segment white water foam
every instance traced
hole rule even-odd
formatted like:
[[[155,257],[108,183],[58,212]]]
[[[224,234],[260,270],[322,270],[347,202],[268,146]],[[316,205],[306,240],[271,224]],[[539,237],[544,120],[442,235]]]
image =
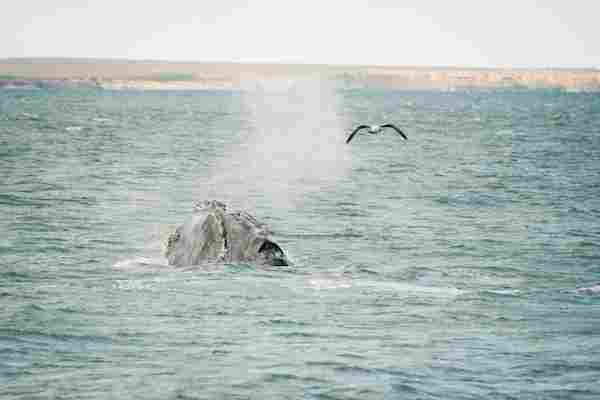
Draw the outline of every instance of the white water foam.
[[[117,262],[113,264],[113,267],[119,269],[133,269],[142,268],[146,270],[153,267],[161,268],[168,267],[168,263],[166,258],[158,258],[138,257],[134,257],[134,258],[117,261]]]

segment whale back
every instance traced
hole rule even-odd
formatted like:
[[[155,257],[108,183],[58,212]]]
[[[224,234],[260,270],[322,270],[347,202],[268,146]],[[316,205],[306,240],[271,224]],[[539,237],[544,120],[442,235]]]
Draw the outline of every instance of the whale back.
[[[266,226],[246,212],[239,212],[227,213],[225,204],[215,201],[197,203],[192,218],[176,230],[169,238],[165,254],[170,265],[180,266],[191,265],[196,265],[207,262],[253,262],[271,265],[290,265],[283,251],[270,237],[270,232]]]
[[[216,208],[200,211],[196,211],[189,221],[177,228],[175,232],[169,237],[166,252],[166,256],[170,265],[182,266],[187,265],[196,265],[202,262],[209,261],[219,261],[223,259],[226,252],[226,244],[224,227],[222,222],[224,209]]]

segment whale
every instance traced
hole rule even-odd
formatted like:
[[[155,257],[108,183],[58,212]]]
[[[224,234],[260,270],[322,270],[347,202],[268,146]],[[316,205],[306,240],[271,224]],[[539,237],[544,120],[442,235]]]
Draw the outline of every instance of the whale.
[[[200,201],[194,205],[191,217],[183,224],[177,227],[173,233],[168,237],[165,249],[165,255],[169,265],[178,267],[185,266],[199,265],[207,263],[227,263],[244,262],[275,266],[286,266],[291,264],[284,251],[272,238],[272,233],[267,226],[245,211],[228,211],[225,203],[215,200]]]
[[[595,285],[587,287],[581,287],[576,289],[575,291],[577,294],[588,295],[600,295],[600,283],[596,283]]]

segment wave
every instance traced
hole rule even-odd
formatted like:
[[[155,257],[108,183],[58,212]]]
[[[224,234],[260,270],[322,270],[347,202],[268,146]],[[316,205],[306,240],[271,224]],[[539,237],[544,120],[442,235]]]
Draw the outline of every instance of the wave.
[[[136,257],[131,259],[120,260],[113,264],[113,267],[119,269],[133,269],[142,268],[146,269],[153,268],[160,268],[169,267],[166,259],[162,258],[152,258],[140,257]]]

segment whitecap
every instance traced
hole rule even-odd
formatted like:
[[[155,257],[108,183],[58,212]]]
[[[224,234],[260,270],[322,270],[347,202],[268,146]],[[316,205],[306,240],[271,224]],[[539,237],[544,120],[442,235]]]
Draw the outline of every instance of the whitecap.
[[[36,114],[29,113],[25,112],[21,112],[23,113],[19,113],[16,117],[16,120],[25,120],[36,121],[40,119],[40,117]]]
[[[153,258],[139,257],[135,257],[135,258],[117,261],[113,266],[114,268],[121,269],[149,268],[164,267],[168,267],[166,259]]]
[[[112,122],[112,120],[108,118],[94,117],[96,118],[92,118],[92,120],[93,122],[104,123]]]
[[[339,278],[341,279],[333,279],[316,278],[312,279],[309,279],[308,284],[312,289],[321,290],[328,290],[337,289],[350,288],[353,286],[351,281],[348,279]]]

